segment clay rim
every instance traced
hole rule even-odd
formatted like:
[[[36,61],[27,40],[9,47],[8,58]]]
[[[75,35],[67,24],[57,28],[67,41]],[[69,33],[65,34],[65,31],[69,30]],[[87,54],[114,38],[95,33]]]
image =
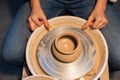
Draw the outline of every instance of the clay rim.
[[[78,44],[80,44],[80,40],[77,35],[77,34],[70,32],[64,32],[60,34],[55,40],[55,46],[58,51],[65,55],[69,55],[73,53],[80,48],[77,46],[81,46]],[[59,39],[63,37],[68,37],[66,36],[70,37],[69,36],[71,37],[76,41],[72,43],[75,43],[74,46],[75,44],[75,48],[70,52],[68,51],[64,51],[60,50],[59,45],[58,47],[57,41],[59,41]]]
[[[28,80],[35,77],[44,77],[49,79],[50,80],[58,80],[50,76],[44,75],[33,75],[28,77],[27,77],[21,80]]]

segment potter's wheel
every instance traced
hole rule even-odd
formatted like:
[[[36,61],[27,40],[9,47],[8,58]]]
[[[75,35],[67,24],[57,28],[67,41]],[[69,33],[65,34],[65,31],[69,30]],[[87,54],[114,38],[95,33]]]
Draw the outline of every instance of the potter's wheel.
[[[77,17],[68,16],[64,16],[60,17],[57,17],[49,20],[50,25],[52,26],[52,30],[50,31],[46,30],[43,24],[41,27],[34,31],[29,40],[27,45],[26,52],[26,58],[27,64],[29,69],[33,75],[48,75],[54,77],[58,79],[74,79],[78,78],[82,76],[83,77],[87,80],[95,80],[99,78],[104,70],[107,63],[108,55],[107,45],[105,40],[103,36],[100,31],[96,30],[92,30],[88,29],[84,30],[85,31],[80,30],[81,26],[85,23],[85,20]],[[63,32],[61,31],[68,32],[72,32],[76,34],[76,35],[80,37],[83,48],[81,54],[80,58],[79,56],[75,61],[69,63],[65,63],[61,62],[54,58],[51,52],[51,48],[50,48],[57,35],[58,35]],[[85,36],[82,36],[83,35]],[[87,48],[84,48],[85,47]]]
[[[42,39],[39,45],[38,50],[38,58],[40,65],[45,72],[50,75],[58,79],[64,79],[62,80],[69,79],[76,79],[81,77],[87,73],[92,67],[94,63],[95,54],[96,54],[95,50],[95,46],[92,40],[91,39],[85,32],[78,28],[72,27],[58,27],[60,28],[56,28],[46,34]],[[74,33],[78,35],[81,41],[83,49],[81,53],[80,51],[81,56],[80,54],[79,57],[74,61],[68,63],[62,62],[56,59],[53,55],[51,49],[52,44],[56,38],[59,34],[63,33],[64,32],[69,32]]]

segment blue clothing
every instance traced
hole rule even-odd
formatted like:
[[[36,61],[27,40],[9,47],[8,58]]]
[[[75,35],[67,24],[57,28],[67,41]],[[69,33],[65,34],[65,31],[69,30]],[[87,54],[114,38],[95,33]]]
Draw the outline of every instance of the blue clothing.
[[[8,33],[7,33],[2,46],[2,56],[5,61],[11,64],[16,65],[23,65],[23,61],[25,60],[25,51],[27,42],[29,37],[30,37],[31,33],[27,26],[27,21],[30,11],[30,7],[29,3],[25,3],[20,9],[17,14],[14,20],[9,29]],[[82,18],[87,19],[94,8],[96,1],[96,0],[61,0],[41,0],[41,5],[44,12],[48,20],[49,19],[58,16],[64,15],[64,14],[68,12],[74,15]],[[106,13],[107,17],[109,21],[108,25],[106,25],[106,27],[101,30],[101,31],[105,37],[107,41],[109,49],[109,61],[110,65],[118,70],[120,70],[120,51],[119,53],[120,47],[120,36],[119,38],[120,34],[120,17],[119,15],[115,10],[113,6],[113,4],[109,3],[107,4]]]

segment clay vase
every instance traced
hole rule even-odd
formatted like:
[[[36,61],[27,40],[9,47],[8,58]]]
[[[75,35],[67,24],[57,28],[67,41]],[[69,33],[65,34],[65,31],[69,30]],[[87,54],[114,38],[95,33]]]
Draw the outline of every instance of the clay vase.
[[[62,33],[58,35],[53,43],[52,48],[52,52],[55,58],[62,62],[70,62],[74,61],[79,57],[82,50],[82,45],[78,36],[78,35],[72,32],[62,32]]]

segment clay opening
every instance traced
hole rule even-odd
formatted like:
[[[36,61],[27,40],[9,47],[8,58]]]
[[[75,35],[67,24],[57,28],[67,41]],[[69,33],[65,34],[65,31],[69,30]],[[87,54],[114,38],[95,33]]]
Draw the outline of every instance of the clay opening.
[[[68,54],[66,53],[68,53],[72,52],[76,49],[78,45],[78,41],[74,36],[70,35],[65,35],[58,37],[56,41],[56,47],[60,52]]]

